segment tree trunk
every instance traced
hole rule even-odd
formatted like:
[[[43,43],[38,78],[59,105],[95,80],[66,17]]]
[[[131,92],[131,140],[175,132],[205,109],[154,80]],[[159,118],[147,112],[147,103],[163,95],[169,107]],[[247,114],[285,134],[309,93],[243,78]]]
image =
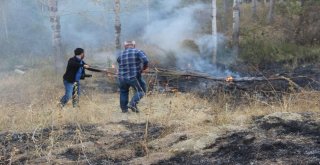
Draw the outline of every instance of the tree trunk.
[[[212,29],[213,45],[213,50],[212,63],[214,64],[216,63],[217,55],[217,30],[216,15],[217,14],[216,7],[216,0],[212,0]]]
[[[267,23],[269,24],[273,22],[274,20],[274,13],[275,1],[274,0],[270,0],[269,6],[269,10],[267,18]]]
[[[233,5],[233,34],[232,39],[233,37],[233,47],[234,55],[237,57],[239,53],[239,40],[240,24],[240,11],[239,2],[238,0],[234,0]]]
[[[56,69],[60,67],[59,64],[59,62],[61,58],[62,53],[61,50],[61,33],[60,35],[61,30],[60,21],[60,17],[58,14],[58,0],[48,0],[48,4],[50,15],[51,28],[53,32],[52,39],[53,37],[53,41],[54,55]]]
[[[121,34],[121,30],[120,13],[120,0],[114,0],[115,4],[114,10],[115,14],[115,40],[116,52],[119,53],[120,53],[121,49],[121,44],[120,40]]]
[[[295,33],[295,37],[294,37],[296,42],[299,44],[302,44],[302,40],[300,40],[304,37],[301,36],[301,32],[303,31],[304,19],[304,14],[303,10],[305,6],[305,0],[300,0],[300,3],[302,11],[299,15],[298,24],[296,27]]]
[[[252,20],[255,21],[257,20],[257,0],[252,0]]]
[[[147,14],[147,24],[149,24],[150,20],[150,4],[149,0],[146,0]]]
[[[223,0],[223,7],[222,22],[222,28],[225,33],[228,29],[227,22],[228,5],[228,1],[227,0]]]
[[[47,6],[47,2],[46,4],[45,0],[39,0],[40,5],[42,14],[46,12]]]
[[[2,14],[1,12],[3,25],[5,36],[4,34],[5,38],[3,39],[8,40],[9,36],[8,37],[8,32],[7,19],[5,10],[5,6],[4,5],[6,4],[2,4],[1,7]]]
[[[258,2],[261,3],[262,7],[265,8],[267,7],[267,1],[266,0],[262,0]]]

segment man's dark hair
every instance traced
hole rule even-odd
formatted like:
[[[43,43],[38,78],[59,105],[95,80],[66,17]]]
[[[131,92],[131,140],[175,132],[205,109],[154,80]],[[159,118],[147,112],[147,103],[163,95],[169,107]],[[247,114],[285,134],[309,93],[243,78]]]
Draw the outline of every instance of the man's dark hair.
[[[75,56],[76,55],[79,55],[83,53],[84,53],[84,49],[80,48],[76,48],[74,51]]]

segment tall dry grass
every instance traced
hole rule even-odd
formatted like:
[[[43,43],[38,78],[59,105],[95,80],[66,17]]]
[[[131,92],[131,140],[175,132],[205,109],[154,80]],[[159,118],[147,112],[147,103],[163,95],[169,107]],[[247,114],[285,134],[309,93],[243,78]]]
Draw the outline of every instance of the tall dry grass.
[[[34,150],[28,154],[35,158],[45,158],[48,164],[58,161],[55,155],[57,151],[64,150],[71,146],[81,146],[81,153],[84,157],[83,164],[90,164],[90,160],[86,154],[90,147],[86,146],[89,143],[84,143],[82,139],[86,138],[81,129],[81,125],[93,124],[106,131],[110,131],[114,133],[119,133],[127,130],[122,124],[113,124],[125,120],[132,123],[146,123],[144,138],[139,144],[143,147],[147,155],[151,154],[154,151],[149,151],[148,144],[148,123],[157,123],[167,128],[162,135],[164,137],[168,134],[182,132],[188,134],[188,137],[195,138],[222,131],[231,129],[239,129],[246,128],[251,123],[254,116],[266,115],[275,112],[319,112],[320,92],[313,92],[293,93],[286,96],[280,101],[272,104],[260,101],[258,98],[248,96],[249,104],[232,105],[234,101],[231,96],[221,93],[218,98],[212,99],[204,99],[200,98],[196,95],[188,93],[153,93],[149,94],[143,98],[139,105],[141,113],[122,114],[119,105],[119,93],[104,93],[98,88],[92,88],[91,84],[97,83],[98,80],[104,79],[110,82],[115,81],[102,74],[95,74],[93,78],[82,81],[82,86],[91,86],[90,88],[84,88],[80,100],[80,108],[73,108],[70,102],[61,110],[57,105],[60,98],[64,93],[64,89],[62,81],[62,75],[54,72],[51,67],[42,67],[31,69],[24,75],[15,74],[14,72],[8,73],[3,73],[4,79],[0,80],[0,128],[0,132],[4,131],[17,132],[30,132],[34,134],[45,128],[53,128],[48,139],[42,139],[44,143],[50,144],[47,148],[43,149],[35,142],[37,139],[30,138],[34,141]],[[63,134],[63,129],[58,129],[70,124],[77,125],[76,132],[72,141],[62,142],[58,140]],[[10,153],[10,161],[14,162],[18,157],[14,154],[19,151],[15,151],[14,147]],[[169,149],[163,149],[164,152],[176,151]],[[56,130],[52,127],[59,128]]]
[[[80,100],[80,108],[72,108],[70,102],[62,111],[57,105],[60,98],[64,93],[64,89],[62,81],[62,76],[53,72],[51,67],[42,67],[40,68],[30,69],[26,74],[20,75],[13,72],[3,74],[4,78],[0,80],[0,88],[1,92],[0,97],[0,131],[9,130],[13,131],[32,130],[48,127],[55,125],[61,125],[69,123],[98,124],[102,125],[106,123],[120,121],[127,117],[130,122],[135,122],[139,123],[147,120],[167,126],[171,126],[176,128],[176,130],[192,130],[196,132],[205,132],[211,130],[209,128],[226,125],[245,125],[251,122],[253,116],[263,115],[275,112],[319,112],[320,93],[315,91],[288,94],[280,101],[276,103],[270,103],[262,102],[257,98],[247,96],[251,101],[247,104],[232,105],[231,98],[223,94],[216,99],[202,99],[193,94],[183,93],[168,93],[166,94],[154,93],[143,98],[140,104],[141,113],[137,114],[133,113],[126,115],[121,113],[119,106],[119,93],[105,93],[95,89],[90,88],[82,92]],[[95,83],[95,79],[106,75],[96,74],[93,78],[82,82],[84,86],[91,83]]]

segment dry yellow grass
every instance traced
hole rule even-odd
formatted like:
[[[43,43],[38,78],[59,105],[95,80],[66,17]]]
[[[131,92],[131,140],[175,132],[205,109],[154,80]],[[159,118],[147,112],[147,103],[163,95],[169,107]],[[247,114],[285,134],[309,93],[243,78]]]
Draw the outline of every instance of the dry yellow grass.
[[[30,161],[38,161],[50,163],[64,164],[67,160],[61,160],[56,156],[69,150],[78,152],[86,158],[76,162],[82,164],[88,164],[91,159],[87,157],[86,153],[94,153],[99,158],[98,146],[102,144],[115,145],[119,143],[118,135],[128,132],[128,128],[120,121],[125,120],[133,124],[150,123],[163,126],[164,130],[158,139],[150,141],[147,137],[151,134],[148,129],[148,124],[144,132],[144,139],[134,144],[142,147],[147,156],[142,159],[135,159],[138,163],[168,158],[171,154],[189,149],[203,148],[206,143],[224,132],[232,130],[244,130],[250,126],[253,117],[278,112],[319,112],[320,92],[309,92],[289,94],[281,101],[273,104],[260,101],[256,98],[248,96],[249,104],[230,105],[231,97],[221,93],[219,98],[212,99],[203,99],[193,94],[185,93],[170,93],[164,94],[156,93],[150,94],[143,98],[139,105],[141,113],[122,114],[119,105],[119,93],[105,93],[91,87],[81,93],[80,108],[72,108],[71,102],[61,110],[57,105],[60,98],[64,93],[64,89],[61,75],[55,74],[49,66],[30,70],[25,74],[3,73],[4,79],[0,79],[0,128],[0,132],[5,131],[21,133],[28,132],[34,148],[28,155],[35,159]],[[107,155],[117,158],[134,154],[132,148],[121,148],[117,150],[113,150]],[[33,136],[45,128],[52,128],[48,137],[44,139],[38,137],[39,142]],[[87,141],[91,136],[95,137],[98,130],[116,136],[100,137],[98,141]],[[86,86],[92,84],[104,74],[95,74],[93,78],[85,80],[81,83]],[[82,126],[95,124],[98,129],[88,133],[81,130]],[[9,152],[11,162],[17,161],[21,157],[14,155],[19,152],[14,148]],[[75,134],[69,136],[65,129],[69,126],[76,126]],[[183,135],[189,139],[175,145],[169,146]],[[42,143],[48,144],[46,149],[41,148]],[[157,150],[149,146],[155,147],[160,146]],[[68,136],[69,140],[62,140]]]
[[[61,111],[57,106],[58,100],[63,94],[64,90],[61,75],[57,75],[49,68],[44,68],[31,70],[23,75],[8,73],[4,75],[4,79],[0,80],[1,99],[0,103],[0,130],[13,130],[11,131],[33,130],[51,126],[52,125],[60,125],[68,123],[79,123],[102,124],[120,121],[127,117],[120,112],[119,105],[119,93],[104,93],[97,90],[89,91],[84,91],[80,99],[80,108],[72,108],[71,102]],[[232,106],[228,104],[228,96],[221,95],[221,97],[218,101],[202,99],[192,94],[183,93],[167,94],[154,94],[146,96],[140,103],[140,108],[142,112],[138,114],[131,113],[127,116],[130,122],[134,122],[141,123],[147,120],[167,126],[175,127],[176,131],[181,131],[208,132],[212,128],[224,125],[245,125],[251,121],[252,116],[264,115],[275,112],[319,112],[320,92],[305,92],[286,95],[282,101],[274,104],[263,103],[253,97],[249,105]],[[85,80],[82,84],[92,83],[94,80]]]

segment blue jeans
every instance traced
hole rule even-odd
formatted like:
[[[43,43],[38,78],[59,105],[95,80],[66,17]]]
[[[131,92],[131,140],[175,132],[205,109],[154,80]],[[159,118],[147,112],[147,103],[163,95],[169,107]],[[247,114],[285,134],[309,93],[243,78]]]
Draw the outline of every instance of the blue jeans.
[[[72,99],[73,107],[76,107],[78,105],[80,92],[80,86],[79,82],[71,83],[65,80],[63,80],[63,81],[65,88],[65,95],[61,98],[60,102],[62,106],[65,106],[69,100],[71,97]]]
[[[138,76],[138,77],[130,79],[119,79],[120,97],[120,105],[121,109],[123,112],[127,112],[128,110],[129,94],[129,90],[131,86],[133,88],[135,92],[129,104],[131,106],[136,106],[140,100],[145,94],[146,90],[146,84],[144,80],[143,80],[141,76]]]

